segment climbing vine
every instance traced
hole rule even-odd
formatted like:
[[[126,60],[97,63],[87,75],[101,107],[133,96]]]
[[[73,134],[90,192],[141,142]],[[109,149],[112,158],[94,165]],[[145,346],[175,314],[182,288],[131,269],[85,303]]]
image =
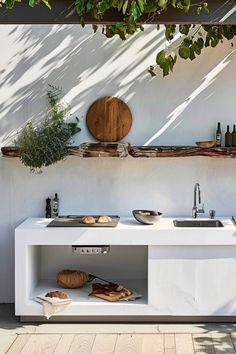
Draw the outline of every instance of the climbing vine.
[[[108,38],[118,35],[123,40],[140,30],[144,30],[143,25],[152,22],[152,20],[165,11],[172,8],[187,13],[193,6],[199,15],[202,11],[209,11],[207,2],[199,0],[198,4],[193,4],[192,0],[75,0],[74,4],[81,21],[82,26],[84,26],[86,16],[90,15],[96,20],[102,22],[105,14],[113,9],[122,14],[122,20],[112,25],[104,25],[102,31]],[[156,65],[162,69],[164,77],[172,71],[175,64],[178,58],[191,61],[201,54],[202,50],[207,47],[215,47],[225,39],[230,40],[236,36],[236,25],[210,25],[196,26],[191,24],[177,25],[165,25],[165,38],[171,44],[156,54]],[[29,6],[33,7],[43,2],[51,10],[51,0],[29,0]],[[1,3],[8,9],[12,9],[17,2],[21,2],[21,0],[0,0]],[[178,46],[173,48],[172,43],[177,33],[181,35],[178,39]],[[149,71],[152,76],[156,75],[156,66],[150,66]],[[94,32],[99,28],[94,24]]]

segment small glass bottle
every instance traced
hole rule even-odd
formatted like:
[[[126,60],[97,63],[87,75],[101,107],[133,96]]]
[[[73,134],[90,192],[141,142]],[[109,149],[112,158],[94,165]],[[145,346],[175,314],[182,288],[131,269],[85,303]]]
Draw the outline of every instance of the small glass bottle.
[[[52,205],[52,217],[55,218],[59,216],[59,200],[58,195],[59,194],[55,193],[55,197],[53,198]]]
[[[232,136],[229,130],[229,125],[227,125],[227,130],[225,134],[225,147],[231,147],[232,143]]]
[[[236,147],[236,129],[235,125],[233,125],[232,140],[232,146],[235,147]]]
[[[220,122],[218,122],[216,133],[216,145],[217,147],[221,147],[222,141],[222,134]]]

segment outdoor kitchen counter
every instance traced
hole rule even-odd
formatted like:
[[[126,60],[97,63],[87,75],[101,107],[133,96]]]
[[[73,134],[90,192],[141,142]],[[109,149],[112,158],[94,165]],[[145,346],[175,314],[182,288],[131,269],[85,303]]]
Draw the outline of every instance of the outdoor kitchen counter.
[[[224,227],[214,228],[180,228],[174,227],[173,218],[163,218],[154,225],[146,226],[138,223],[132,218],[122,217],[116,228],[96,227],[46,227],[51,219],[30,218],[15,229],[15,292],[16,314],[26,321],[42,318],[43,312],[42,306],[34,301],[35,296],[46,293],[50,290],[61,290],[56,281],[56,274],[63,269],[81,269],[118,283],[130,288],[143,296],[135,301],[112,303],[88,296],[91,287],[90,283],[79,289],[65,289],[72,300],[72,305],[65,309],[59,314],[62,320],[68,321],[72,318],[88,320],[89,316],[101,316],[115,321],[118,315],[129,320],[164,320],[170,321],[177,320],[185,316],[191,316],[190,320],[202,321],[202,316],[211,316],[211,320],[215,321],[217,316],[236,316],[236,228],[230,218],[217,218],[223,223]],[[72,253],[71,245],[93,246],[100,245],[111,245],[109,254],[92,255]]]
[[[16,228],[16,242],[20,244],[39,245],[63,245],[67,244],[76,245],[99,245],[103,244],[116,245],[168,245],[172,246],[185,245],[236,245],[236,228],[231,219],[224,217],[216,218],[223,223],[224,227],[215,228],[189,227],[175,227],[172,221],[178,218],[163,218],[154,225],[143,225],[134,220],[132,217],[121,217],[120,221],[117,227],[113,228],[105,227],[45,227],[53,219],[33,218],[29,218]]]

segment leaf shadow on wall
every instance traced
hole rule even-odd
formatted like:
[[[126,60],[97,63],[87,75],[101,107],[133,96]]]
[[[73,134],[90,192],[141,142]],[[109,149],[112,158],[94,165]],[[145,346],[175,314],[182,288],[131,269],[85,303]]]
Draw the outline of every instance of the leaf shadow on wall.
[[[107,39],[100,33],[94,34],[90,26],[83,29],[78,25],[69,26],[33,25],[25,26],[9,26],[8,37],[12,39],[13,49],[7,67],[0,68],[1,76],[0,90],[9,91],[9,96],[0,103],[1,130],[3,143],[8,144],[13,140],[17,132],[27,120],[39,121],[44,118],[47,111],[46,92],[47,84],[51,83],[62,87],[65,94],[65,99],[71,106],[73,115],[77,115],[81,120],[82,133],[78,137],[74,144],[93,140],[86,129],[84,117],[89,106],[95,99],[105,95],[114,95],[120,97],[129,104],[134,118],[134,123],[129,134],[125,139],[136,145],[149,145],[162,144],[169,140],[173,143],[178,143],[178,132],[190,133],[193,126],[192,122],[198,118],[197,134],[202,132],[201,121],[198,115],[203,101],[220,104],[220,92],[228,84],[224,79],[233,80],[232,72],[235,68],[235,51],[227,44],[221,45],[212,51],[207,50],[197,59],[191,63],[187,61],[179,60],[172,75],[163,79],[161,74],[156,78],[151,78],[147,71],[148,66],[154,62],[156,53],[165,45],[163,31],[157,32],[155,26],[146,26],[144,34],[141,32],[123,42],[118,38]],[[188,144],[188,140],[180,142]]]
[[[107,94],[117,94],[120,84],[127,73],[124,69],[131,70],[133,63],[128,63],[124,57],[122,67],[117,65],[116,61],[120,62],[120,58],[125,55],[131,44],[140,39],[141,34],[122,43],[117,37],[109,40],[99,33],[95,35],[89,26],[82,30],[79,25],[67,26],[32,26],[21,26],[15,27],[9,31],[8,36],[14,36],[13,44],[20,45],[20,50],[11,49],[13,54],[6,68],[1,68],[1,79],[0,90],[11,90],[8,99],[1,102],[0,116],[1,120],[1,131],[4,143],[9,143],[18,131],[27,120],[39,121],[44,118],[47,111],[46,102],[46,90],[49,82],[63,88],[66,100],[70,105],[73,111],[79,116],[87,109],[92,100]],[[150,55],[159,39],[161,34],[153,37],[145,43],[146,50],[144,55]],[[134,60],[136,66],[142,62],[142,57]],[[148,28],[147,34],[151,32]]]

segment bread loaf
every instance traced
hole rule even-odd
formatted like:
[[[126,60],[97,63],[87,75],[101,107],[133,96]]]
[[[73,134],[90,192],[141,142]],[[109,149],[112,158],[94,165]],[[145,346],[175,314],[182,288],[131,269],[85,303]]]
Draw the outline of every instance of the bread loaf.
[[[59,291],[50,291],[52,292],[48,292],[45,296],[45,297],[54,298],[65,299],[69,299],[68,295],[63,292]]]
[[[107,223],[112,221],[112,220],[109,216],[103,215],[104,216],[100,216],[98,220],[98,223]]]
[[[88,280],[88,276],[87,273],[77,270],[64,270],[60,272],[59,272],[57,276],[57,282],[61,287],[66,288],[74,289],[82,287],[87,281]]]
[[[82,222],[85,224],[93,224],[97,221],[96,220],[93,216],[86,216],[82,218]]]

